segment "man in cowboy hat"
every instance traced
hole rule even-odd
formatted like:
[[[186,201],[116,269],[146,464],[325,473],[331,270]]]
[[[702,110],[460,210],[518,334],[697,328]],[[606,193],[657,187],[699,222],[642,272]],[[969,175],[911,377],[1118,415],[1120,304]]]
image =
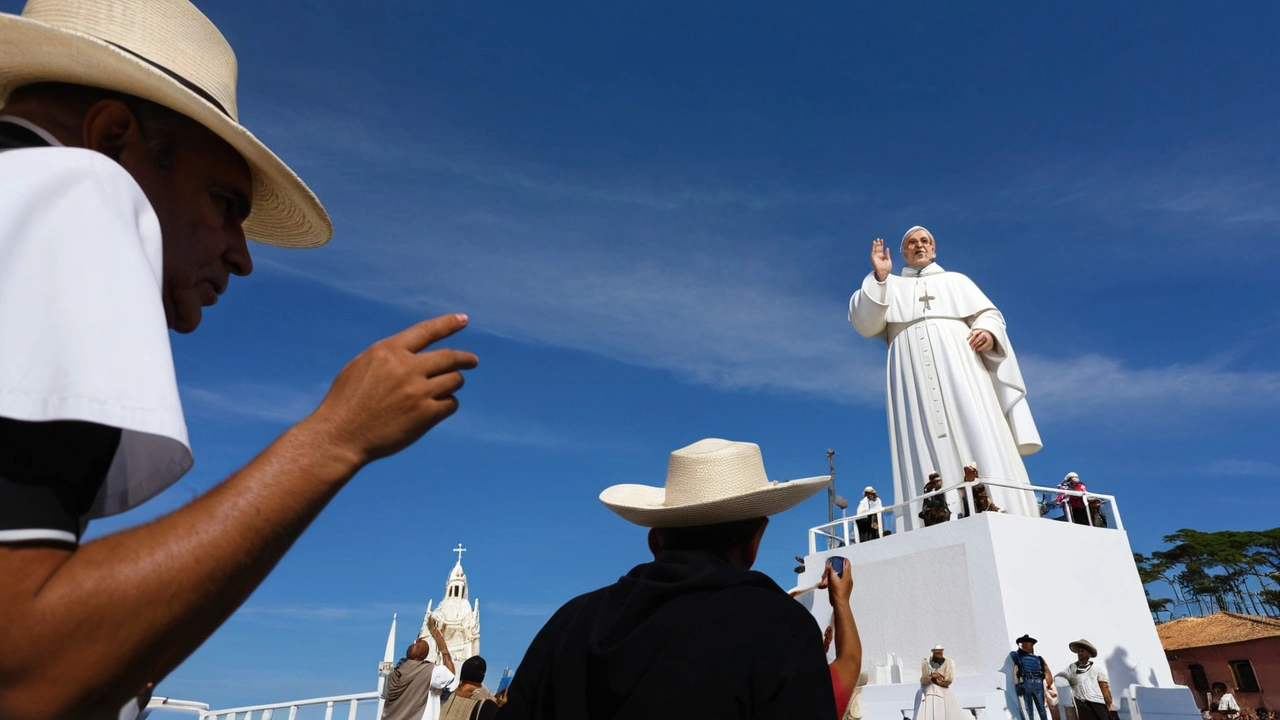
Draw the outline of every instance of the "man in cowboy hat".
[[[1013,670],[1016,692],[1021,701],[1020,708],[1024,720],[1034,720],[1033,709],[1038,710],[1041,720],[1047,720],[1045,701],[1046,689],[1051,696],[1055,693],[1052,686],[1052,676],[1044,659],[1033,652],[1037,640],[1025,634],[1016,640],[1018,648],[1009,655],[1013,665]]]
[[[635,567],[615,584],[575,598],[558,610],[535,637],[515,675],[500,717],[506,720],[536,719],[697,717],[710,718],[837,718],[831,670],[826,664],[819,627],[810,614],[764,574],[751,571],[769,516],[789,509],[827,486],[829,476],[770,483],[756,444],[707,438],[670,454],[665,488],[632,484],[610,486],[599,495],[603,503],[626,520],[649,529],[648,544],[655,561]]]
[[[1112,698],[1109,686],[1109,680],[1105,667],[1092,661],[1098,654],[1096,647],[1087,640],[1082,639],[1069,643],[1069,649],[1077,654],[1078,661],[1069,665],[1067,669],[1054,675],[1069,682],[1078,720],[1109,720],[1111,712]]]
[[[234,276],[248,275],[253,268],[246,237],[291,248],[323,245],[333,234],[328,215],[304,182],[237,122],[235,55],[216,27],[186,0],[30,0],[21,16],[0,15],[0,465],[0,718],[113,716],[125,702],[172,671],[243,602],[332,497],[367,463],[403,449],[456,409],[462,371],[477,364],[473,355],[448,350],[420,351],[464,327],[465,316],[451,315],[427,321],[373,346],[342,370],[322,404],[233,477],[167,517],[80,545],[86,522],[133,508],[173,484],[193,463],[169,345],[169,330],[192,332]]]

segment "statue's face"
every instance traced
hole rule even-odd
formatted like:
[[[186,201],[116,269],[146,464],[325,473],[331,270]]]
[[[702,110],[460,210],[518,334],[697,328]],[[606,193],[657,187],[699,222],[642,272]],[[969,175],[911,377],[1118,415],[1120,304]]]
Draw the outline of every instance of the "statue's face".
[[[903,241],[901,249],[905,261],[910,267],[921,268],[928,266],[936,257],[936,248],[934,239],[926,229],[918,229],[909,234]]]
[[[932,658],[940,660],[944,658],[944,650],[932,650]]]

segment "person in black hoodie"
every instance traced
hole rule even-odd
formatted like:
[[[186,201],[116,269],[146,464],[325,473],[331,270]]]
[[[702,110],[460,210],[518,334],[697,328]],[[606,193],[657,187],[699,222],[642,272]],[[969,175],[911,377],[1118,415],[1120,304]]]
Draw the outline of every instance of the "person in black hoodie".
[[[655,561],[637,566],[614,584],[573,599],[557,611],[533,640],[515,675],[498,720],[626,720],[644,718],[773,718],[833,720],[838,714],[819,627],[810,614],[766,575],[751,570],[770,515],[788,509],[826,487],[828,476],[781,483],[768,481],[757,445],[709,438],[671,453],[665,488],[623,484],[604,490],[600,500],[625,519],[650,529],[647,540]]]

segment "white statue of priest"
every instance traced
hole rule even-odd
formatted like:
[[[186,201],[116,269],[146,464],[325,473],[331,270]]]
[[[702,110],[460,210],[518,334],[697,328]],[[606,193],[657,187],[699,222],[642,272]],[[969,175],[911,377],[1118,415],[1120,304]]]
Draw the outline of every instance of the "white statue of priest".
[[[874,240],[871,253],[872,269],[850,300],[848,320],[863,337],[878,337],[888,344],[887,387],[888,421],[895,482],[895,503],[918,497],[929,473],[939,471],[948,486],[962,479],[964,465],[976,461],[985,480],[1025,485],[1030,483],[1021,456],[1034,454],[1042,445],[1026,400],[1026,388],[1000,311],[966,275],[946,271],[935,262],[937,244],[927,228],[912,227],[903,238],[901,250],[907,265],[898,277],[892,274],[893,264],[883,239]],[[1007,513],[1039,516],[1033,494],[988,485],[991,499]],[[901,513],[908,529],[922,524],[914,511]]]

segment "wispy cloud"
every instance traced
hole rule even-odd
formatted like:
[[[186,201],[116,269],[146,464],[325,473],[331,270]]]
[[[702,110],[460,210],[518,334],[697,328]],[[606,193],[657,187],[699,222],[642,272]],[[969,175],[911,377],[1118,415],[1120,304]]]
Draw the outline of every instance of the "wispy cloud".
[[[527,342],[586,351],[633,365],[664,370],[688,382],[731,390],[797,393],[848,404],[880,405],[884,394],[884,347],[856,336],[844,320],[844,301],[863,271],[862,253],[820,236],[793,236],[772,229],[779,206],[814,211],[828,204],[851,213],[861,204],[891,201],[847,188],[812,193],[730,182],[708,184],[617,176],[583,178],[548,167],[512,166],[482,148],[372,139],[377,132],[325,132],[327,120],[302,119],[300,129],[344,144],[327,148],[361,170],[342,175],[353,183],[387,185],[360,176],[395,174],[397,193],[362,199],[347,218],[359,240],[284,269],[357,296],[422,312],[465,310],[473,317],[472,329]],[[1157,217],[1185,226],[1209,227],[1270,217],[1280,210],[1255,167],[1223,161],[1240,154],[1225,143],[1203,145],[1154,167],[1136,163],[1045,160],[1013,173],[981,203],[969,202],[962,187],[952,205],[961,218],[1026,219],[1052,212],[1124,223]],[[1177,404],[1187,412],[1172,418],[1280,403],[1280,372],[1232,370],[1228,363],[1200,362],[1141,367],[1108,356],[1049,357],[1023,346],[1021,352],[1037,416],[1050,421],[1106,411],[1114,417],[1148,418]],[[554,447],[565,441],[554,430],[478,422],[451,425],[451,430],[498,442]],[[833,295],[829,285],[836,274],[848,275],[847,287]],[[269,407],[241,410],[279,417],[282,413]]]
[[[1271,462],[1241,459],[1223,459],[1208,463],[1198,468],[1198,473],[1208,476],[1218,476],[1264,478],[1280,477],[1280,464]]]
[[[496,416],[472,409],[464,413],[458,413],[434,432],[453,435],[485,443],[521,447],[552,449],[581,448],[583,443],[564,433],[537,422]]]
[[[180,387],[185,409],[208,417],[278,423],[293,423],[301,419],[315,409],[327,389],[323,387],[300,388],[284,383],[234,382],[214,389],[184,385]]]
[[[1230,412],[1255,410],[1280,405],[1280,372],[1260,371],[1234,371],[1217,363],[1183,364],[1141,368],[1130,367],[1114,358],[1097,355],[1087,355],[1074,358],[1058,359],[1033,356],[1023,359],[1024,371],[1037,408],[1057,419],[1120,417],[1151,419],[1152,414],[1180,410],[1165,419],[1174,422],[1200,417],[1206,412]]]

